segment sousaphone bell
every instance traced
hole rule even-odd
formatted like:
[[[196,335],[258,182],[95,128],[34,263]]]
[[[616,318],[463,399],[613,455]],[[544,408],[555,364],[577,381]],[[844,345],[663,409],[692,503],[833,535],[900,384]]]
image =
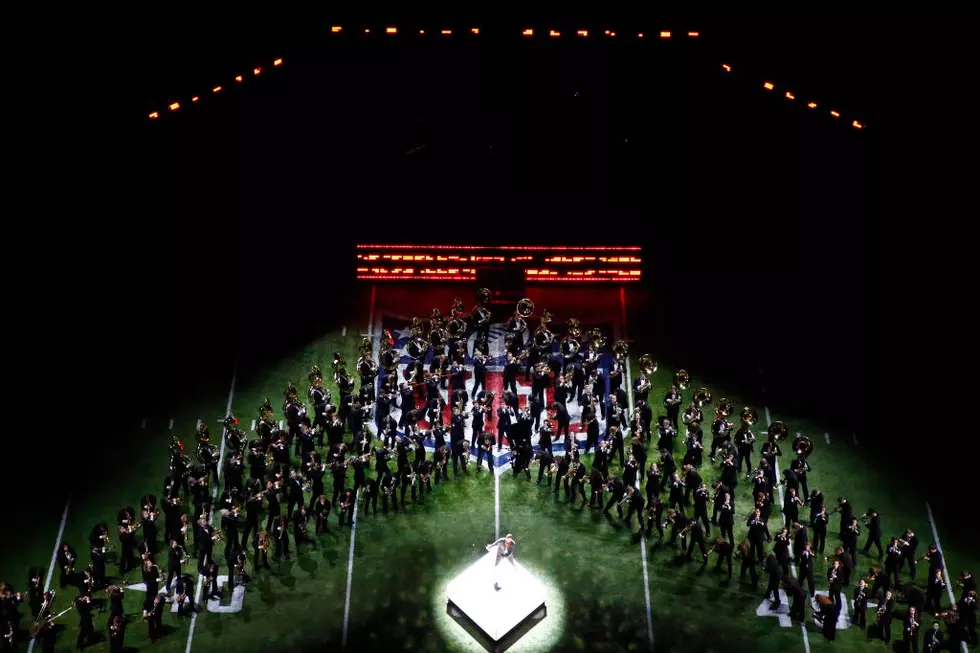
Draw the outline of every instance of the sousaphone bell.
[[[757,420],[757,414],[754,408],[748,407],[744,407],[742,410],[740,415],[742,422],[749,426],[753,425]]]
[[[647,353],[640,357],[638,362],[641,372],[648,377],[656,373],[659,364]]]
[[[612,346],[613,356],[617,362],[621,362],[626,359],[629,353],[629,344],[624,340],[619,340]]]
[[[675,373],[674,382],[675,385],[682,390],[686,390],[690,385],[690,376],[688,372],[684,369],[680,369]]]
[[[813,444],[810,438],[803,435],[799,435],[794,439],[792,447],[797,456],[802,459],[807,457],[813,452]]]
[[[777,420],[771,423],[768,428],[768,435],[770,440],[777,442],[781,441],[788,437],[789,431],[788,426],[782,421]]]
[[[712,400],[712,396],[710,390],[706,387],[701,386],[695,391],[693,399],[699,409],[711,404]]]

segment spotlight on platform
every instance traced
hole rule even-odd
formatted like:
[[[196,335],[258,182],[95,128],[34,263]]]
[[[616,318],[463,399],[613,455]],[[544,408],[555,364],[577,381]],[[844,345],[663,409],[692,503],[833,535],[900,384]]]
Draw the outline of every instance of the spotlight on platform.
[[[495,646],[524,625],[523,631],[546,617],[547,590],[544,584],[517,561],[513,566],[503,560],[499,567],[495,567],[497,552],[491,551],[478,560],[450,582],[447,589],[448,611],[453,618],[465,618],[472,622]]]

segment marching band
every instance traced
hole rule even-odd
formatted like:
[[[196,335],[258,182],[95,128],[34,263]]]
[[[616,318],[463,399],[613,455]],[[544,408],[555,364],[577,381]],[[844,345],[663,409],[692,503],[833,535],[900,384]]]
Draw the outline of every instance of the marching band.
[[[138,566],[147,590],[142,612],[152,641],[161,636],[161,618],[168,601],[193,610],[193,576],[184,570],[193,555],[208,597],[218,593],[214,543],[223,543],[230,586],[246,585],[271,565],[290,557],[290,529],[295,550],[330,530],[329,517],[334,511],[340,529],[351,523],[359,502],[366,517],[381,499],[383,514],[426,499],[440,484],[468,473],[472,451],[477,475],[485,462],[491,475],[500,473],[493,454],[509,442],[512,476],[530,479],[535,466],[539,486],[544,480],[556,499],[585,504],[608,515],[613,506],[629,528],[637,515],[637,538],[671,530],[666,546],[679,546],[683,559],[690,559],[696,545],[705,566],[713,553],[731,579],[733,556],[740,560],[740,578],[755,587],[759,570],[769,578],[765,597],[779,605],[781,587],[792,599],[791,616],[803,620],[807,593],[826,636],[833,639],[842,592],[849,592],[862,527],[866,530],[865,556],[874,545],[880,562],[853,588],[854,624],[865,629],[869,600],[877,603],[872,626],[880,638],[889,642],[892,616],[900,616],[904,641],[917,652],[924,611],[941,621],[925,627],[924,650],[976,639],[977,585],[968,571],[961,576],[959,601],[943,610],[943,561],[935,544],[918,556],[918,538],[909,529],[883,549],[881,516],[873,508],[858,517],[844,496],[828,513],[821,491],[806,484],[813,441],[802,435],[791,442],[792,462],[780,475],[778,461],[790,429],[782,422],[772,422],[755,462],[757,413],[749,407],[739,411],[739,427],[729,420],[737,409],[726,397],[714,401],[708,388],[692,388],[685,410],[683,392],[692,387],[689,372],[680,369],[662,399],[664,413],[656,422],[649,401],[657,364],[648,354],[638,359],[639,374],[632,381],[633,406],[623,385],[629,343],[621,339],[612,345],[613,362],[605,378],[598,362],[607,339],[598,328],[585,329],[572,317],[561,339],[550,328],[554,318],[546,308],[535,331],[528,329],[535,304],[522,298],[506,323],[502,396],[486,389],[492,293],[483,287],[468,318],[459,299],[453,303],[448,320],[434,308],[427,322],[414,317],[405,351],[412,360],[399,379],[400,352],[390,331],[382,331],[375,361],[373,339],[363,338],[352,378],[340,353],[333,354],[332,378],[339,394],[336,403],[318,364],[311,367],[304,403],[294,382],[285,385],[278,423],[270,398],[258,407],[254,438],[243,432],[232,414],[221,422],[225,456],[220,454],[204,421],[196,428],[196,462],[187,455],[183,442],[174,437],[169,448],[169,467],[160,498],[144,494],[137,511],[126,505],[117,514],[118,563],[121,575]],[[91,564],[79,563],[75,549],[66,542],[56,554],[61,588],[80,588],[71,605],[79,614],[78,647],[96,642],[91,610],[94,594],[105,590],[111,607],[108,637],[111,651],[121,651],[129,618],[122,610],[123,585],[109,584],[105,556],[116,549],[107,525],[101,522],[91,530]],[[28,599],[36,618],[27,636],[37,638],[45,651],[53,649],[55,620],[67,613],[51,614],[55,591],[41,592],[39,574],[32,570]],[[840,514],[839,545],[827,560],[830,597],[814,599],[814,556],[824,550],[828,518]],[[20,638],[18,605],[26,598],[5,583],[0,584],[0,623],[7,648]],[[751,486],[753,500],[747,508],[748,539],[734,541],[735,494],[740,477]],[[704,409],[714,404],[708,460],[721,477],[710,486],[702,479]],[[584,452],[570,432],[569,402],[580,406]],[[929,560],[926,591],[915,588],[917,560]],[[532,389],[525,405],[519,403],[516,382],[522,370]],[[768,523],[775,503],[787,526],[771,536]],[[679,469],[672,455],[681,422],[685,454]],[[166,572],[157,563],[161,534],[166,552]],[[449,391],[449,421],[445,424],[443,390]],[[161,586],[174,591],[172,598],[157,593]],[[466,372],[472,374],[473,388],[466,390]],[[647,454],[656,430],[656,453]],[[595,449],[590,469],[583,457]],[[706,544],[714,525],[720,534]],[[901,583],[906,565],[909,582]],[[268,519],[260,530],[263,509]]]

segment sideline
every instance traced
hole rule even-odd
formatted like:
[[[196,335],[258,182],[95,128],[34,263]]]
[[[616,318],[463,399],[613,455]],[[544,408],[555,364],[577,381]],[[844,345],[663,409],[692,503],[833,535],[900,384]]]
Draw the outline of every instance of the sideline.
[[[71,501],[70,496],[66,502],[63,513],[54,549],[47,574],[44,587],[44,592],[47,592],[50,588],[59,550],[60,549]],[[31,638],[28,647],[28,653],[32,653],[35,645],[36,638]]]

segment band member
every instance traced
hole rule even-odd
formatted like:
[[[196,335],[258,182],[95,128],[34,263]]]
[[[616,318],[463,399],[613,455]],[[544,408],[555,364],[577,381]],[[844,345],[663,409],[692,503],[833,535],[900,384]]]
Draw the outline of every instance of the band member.
[[[124,649],[123,642],[124,642],[126,623],[126,618],[121,615],[117,615],[110,618],[109,627],[110,653],[121,653]]]
[[[645,536],[649,538],[651,536],[653,527],[656,526],[658,533],[660,542],[662,542],[664,535],[663,528],[664,524],[663,513],[665,505],[659,496],[654,495],[647,505],[648,518]]]
[[[150,641],[154,642],[162,636],[162,620],[163,612],[167,605],[166,596],[162,594],[158,594],[153,598],[151,609],[144,614],[144,618],[147,622]]]
[[[693,519],[696,521],[701,520],[703,524],[706,536],[710,537],[710,524],[707,509],[707,503],[710,499],[710,494],[706,484],[701,482],[694,493],[694,512]],[[731,550],[728,555],[731,555]]]
[[[197,548],[199,567],[199,573],[203,573],[203,569],[213,560],[213,542],[218,536],[207,519],[207,515],[205,515],[198,521],[197,538],[198,545]]]
[[[603,490],[607,491],[610,495],[602,514],[608,515],[613,505],[616,505],[619,518],[623,519],[623,514],[621,502],[626,492],[625,485],[622,479],[611,476],[603,481],[601,475],[597,474],[598,470],[593,467],[592,474],[596,481],[592,484],[592,496],[598,499],[601,506],[601,494]]]
[[[75,575],[75,565],[77,560],[77,556],[73,547],[69,543],[64,543],[58,553],[58,562],[60,574],[60,587],[63,589],[73,582]],[[100,538],[99,547],[103,543]]]
[[[776,535],[772,553],[774,554],[783,571],[784,576],[790,574],[790,563],[791,559],[790,552],[791,547],[789,529],[784,527]]]
[[[828,593],[831,599],[840,607],[841,603],[840,597],[842,589],[841,564],[839,560],[834,560],[827,572],[828,580]]]
[[[916,576],[917,562],[916,550],[919,542],[918,538],[911,529],[907,529],[903,537],[899,541],[903,562],[908,563],[909,573],[909,577],[914,581]]]
[[[857,518],[852,518],[849,524],[844,530],[841,535],[842,544],[845,550],[857,564],[857,545],[860,534],[860,528]]]
[[[587,501],[584,489],[587,471],[584,463],[574,459],[570,466],[569,472],[565,479],[566,498],[570,501],[574,501],[576,492],[580,495],[584,506]]]
[[[315,533],[318,537],[322,532],[330,532],[328,521],[329,514],[331,509],[331,504],[328,500],[326,494],[320,494],[317,498],[313,506],[313,511],[315,518]]]
[[[566,478],[564,485],[566,501],[569,497],[569,488],[567,478],[570,469],[571,455],[566,451],[565,455],[559,458],[557,468],[555,472],[555,482],[553,492],[557,499],[559,488],[563,486],[562,479]]]
[[[204,589],[203,595],[207,601],[213,598],[219,598],[220,594],[218,588],[217,580],[220,570],[217,562],[211,562],[203,572],[202,588]]]
[[[357,498],[356,494],[352,488],[346,488],[339,498],[339,524],[342,528],[349,517],[353,525],[353,513]],[[413,501],[415,498],[415,491],[413,486]]]
[[[271,539],[275,541],[276,550],[274,556],[276,563],[280,562],[284,558],[289,559],[290,555],[289,549],[288,520],[285,515],[279,515],[272,523],[272,529],[268,532]]]
[[[537,460],[539,467],[538,477],[536,482],[539,486],[542,481],[543,477],[547,476],[547,484],[550,489],[552,482],[552,478],[557,466],[553,455],[549,449],[541,449],[537,455]]]
[[[766,560],[765,565],[765,570],[768,576],[768,584],[764,599],[769,600],[772,595],[771,609],[776,610],[781,604],[781,599],[779,593],[779,587],[785,575],[781,564],[779,563],[774,554],[770,554]]]
[[[497,409],[497,451],[501,451],[504,441],[507,437],[512,423],[516,421],[516,415],[512,406],[506,404]]]
[[[626,492],[624,497],[621,501],[628,501],[629,507],[625,519],[627,526],[631,525],[634,512],[637,516],[639,529],[638,534],[644,532],[645,528],[643,516],[645,503],[641,492],[636,489],[635,485],[629,484],[626,487]]]
[[[689,428],[684,442],[686,449],[683,461],[684,465],[691,465],[699,469],[703,463],[703,446],[696,432],[691,428]]]
[[[185,604],[188,606],[192,614],[195,610],[193,583],[192,576],[185,574],[177,578],[175,585],[175,597],[174,601],[178,609],[178,614],[182,614]]]
[[[926,601],[925,610],[933,612],[941,610],[941,599],[942,593],[946,585],[943,574],[942,567],[931,570],[926,592]]]
[[[658,449],[663,450],[673,451],[674,447],[674,442],[677,434],[677,430],[672,424],[668,417],[663,417],[658,428]]]
[[[598,449],[599,445],[599,423],[594,414],[592,414],[586,424],[586,436],[585,453],[588,454],[593,447]]]
[[[902,559],[902,554],[898,538],[892,537],[886,549],[885,562],[885,572],[892,581],[896,588],[901,584],[900,577],[900,568]]]
[[[891,625],[893,617],[894,607],[895,601],[890,590],[884,594],[884,600],[877,610],[876,615],[876,621],[878,629],[878,634],[885,643],[889,644],[891,640]]]
[[[750,577],[750,583],[753,590],[757,588],[758,582],[756,567],[761,561],[755,559],[752,555],[750,545],[746,540],[739,543],[735,556],[740,559],[740,582],[744,582],[745,575],[748,573]]]
[[[728,493],[722,495],[722,504],[719,510],[719,524],[721,531],[721,535],[726,538],[729,542],[734,544],[733,526],[734,522],[734,508],[731,503]]]
[[[815,621],[821,625],[823,634],[826,640],[833,641],[836,639],[836,630],[838,618],[841,610],[840,604],[827,597],[821,595],[816,597],[816,604],[819,610],[814,616]]]
[[[667,504],[669,509],[679,508],[682,513],[684,512],[684,500],[683,500],[685,485],[679,474],[675,472],[670,479],[670,487]]]
[[[468,474],[467,464],[469,459],[469,441],[465,440],[459,440],[454,443],[452,454],[453,461],[454,478],[458,478],[460,466],[464,474]],[[404,490],[403,488],[402,497],[404,504]],[[414,489],[413,491],[413,501],[414,499]]]
[[[821,505],[819,511],[812,517],[813,539],[814,549],[823,553],[825,546],[827,531],[828,517],[825,506]]]
[[[855,624],[861,629],[865,629],[867,624],[866,616],[868,600],[868,590],[864,579],[861,579],[854,591],[853,598],[853,619]]]
[[[805,616],[806,594],[797,579],[791,576],[787,576],[782,579],[783,586],[791,602],[790,611],[790,617],[796,621],[800,622],[805,621]]]
[[[678,419],[682,398],[676,386],[671,384],[664,398],[663,403],[667,413],[667,418],[675,431],[678,429]],[[647,396],[642,396],[641,399],[646,400]]]
[[[754,450],[755,437],[748,424],[743,423],[736,433],[733,440],[737,448],[737,454],[736,471],[740,472],[744,461],[746,473],[745,478],[749,479],[752,473],[751,456]]]
[[[718,555],[714,569],[720,571],[722,562],[726,562],[728,573],[727,578],[730,580],[732,576],[732,566],[733,548],[731,544],[722,537],[717,537],[710,552]]]
[[[931,629],[925,634],[924,641],[924,649],[925,653],[937,653],[944,648],[944,636],[940,628],[939,622],[933,622]]]
[[[831,510],[831,514],[840,513],[839,528],[839,534],[842,540],[844,533],[852,523],[853,516],[853,507],[844,495],[837,497],[837,505]]]
[[[873,543],[877,549],[879,561],[883,556],[883,549],[881,541],[882,531],[881,529],[880,516],[873,508],[869,508],[868,512],[862,518],[868,520],[868,538],[862,552],[867,556]]]

